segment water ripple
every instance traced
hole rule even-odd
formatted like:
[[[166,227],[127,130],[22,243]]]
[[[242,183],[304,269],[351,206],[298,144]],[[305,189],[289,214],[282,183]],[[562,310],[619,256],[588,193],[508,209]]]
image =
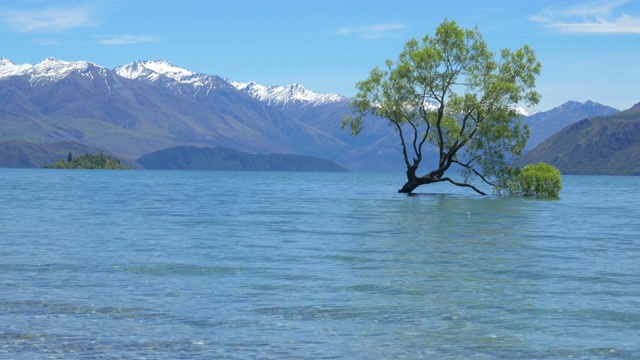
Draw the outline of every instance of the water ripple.
[[[392,174],[342,174],[254,173],[250,185],[244,172],[87,172],[1,169],[0,182],[0,358],[102,359],[123,358],[184,359],[238,358],[298,358],[553,359],[640,359],[640,262],[638,190],[640,179],[620,177],[566,177],[561,199],[553,201],[478,196],[450,187],[427,187],[420,195],[407,197],[396,193],[399,178]]]

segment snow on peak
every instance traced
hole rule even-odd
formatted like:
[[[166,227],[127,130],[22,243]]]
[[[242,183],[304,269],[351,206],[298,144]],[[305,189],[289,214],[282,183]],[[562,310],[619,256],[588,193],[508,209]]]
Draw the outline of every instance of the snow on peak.
[[[0,59],[0,78],[4,77],[25,75],[25,74],[37,79],[44,78],[48,78],[54,80],[58,80],[66,76],[73,71],[83,73],[91,67],[96,67],[103,69],[94,64],[84,61],[69,62],[50,57],[35,65],[26,64],[18,65],[14,64],[10,61],[5,59]]]
[[[158,73],[163,74],[169,77],[175,78],[180,77],[185,77],[194,75],[195,73],[185,69],[175,66],[167,61],[165,60],[159,60],[155,61],[148,61],[140,63],[146,68]]]
[[[202,74],[193,72],[176,66],[165,60],[157,60],[153,61],[138,61],[113,69],[117,74],[123,77],[131,79],[145,79],[151,81],[156,81],[161,77],[165,77],[180,83],[186,83],[198,86],[206,84],[209,76]]]
[[[82,72],[88,69],[91,63],[85,61],[67,62],[50,57],[33,66],[29,72],[32,76],[39,77],[46,77],[54,79],[59,79],[74,71]]]
[[[226,81],[237,89],[246,93],[254,98],[271,105],[276,105],[285,106],[293,102],[318,104],[338,102],[346,99],[345,97],[332,93],[318,94],[305,88],[305,87],[297,83],[294,83],[287,86],[266,86],[258,84],[253,81],[246,83],[241,83],[228,80]]]
[[[516,107],[515,109],[518,114],[521,115],[526,116],[530,116],[531,114],[523,107]]]
[[[183,69],[173,65],[165,60],[157,60],[153,61],[137,61],[123,66],[117,67],[114,71],[119,75],[131,79],[136,79],[141,77],[150,78],[154,80],[161,75],[177,80],[181,78],[192,76],[194,73],[185,69]]]
[[[24,74],[33,65],[29,64],[17,65],[6,59],[0,57],[0,78],[12,76],[18,76]]]

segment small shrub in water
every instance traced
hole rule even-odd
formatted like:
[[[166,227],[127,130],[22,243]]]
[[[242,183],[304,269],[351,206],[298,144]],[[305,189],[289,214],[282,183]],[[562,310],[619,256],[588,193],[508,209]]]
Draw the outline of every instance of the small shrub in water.
[[[540,163],[536,165],[530,164],[525,166],[521,171],[517,177],[516,192],[517,193],[523,196],[550,197],[558,197],[559,193],[562,188],[561,175],[560,171],[555,167],[545,163]]]

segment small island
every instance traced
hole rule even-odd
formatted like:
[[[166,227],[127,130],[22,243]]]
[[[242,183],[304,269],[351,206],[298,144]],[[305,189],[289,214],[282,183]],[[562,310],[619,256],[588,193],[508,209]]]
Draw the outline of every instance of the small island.
[[[130,170],[131,168],[123,165],[119,160],[107,155],[103,153],[95,154],[86,154],[74,159],[70,151],[66,162],[61,159],[56,160],[53,164],[44,166],[44,168],[53,169],[96,169],[119,170]]]

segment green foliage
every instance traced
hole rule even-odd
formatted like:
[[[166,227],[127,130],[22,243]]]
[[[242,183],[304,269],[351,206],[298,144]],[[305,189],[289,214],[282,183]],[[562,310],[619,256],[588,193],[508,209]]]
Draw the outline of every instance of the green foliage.
[[[117,169],[122,170],[131,169],[121,164],[119,160],[106,155],[102,153],[93,155],[91,154],[86,154],[77,158],[73,159],[69,162],[65,162],[61,159],[56,160],[53,164],[46,166],[45,164],[45,168],[56,169],[104,169],[115,170]],[[71,152],[69,157],[71,159]]]
[[[514,159],[520,155],[530,132],[515,108],[520,104],[533,105],[539,103],[540,95],[534,91],[536,77],[540,72],[541,65],[536,59],[535,53],[528,45],[516,50],[502,49],[498,55],[490,51],[478,29],[462,29],[453,21],[446,20],[436,28],[435,35],[408,41],[396,61],[386,60],[386,69],[374,68],[367,79],[356,84],[358,91],[353,102],[354,116],[344,117],[342,127],[349,128],[352,135],[357,135],[363,130],[365,116],[372,114],[388,121],[399,135],[407,169],[408,184],[413,183],[411,187],[400,189],[409,192],[416,186],[433,182],[448,181],[456,185],[471,187],[477,192],[483,193],[469,182],[474,178],[496,187],[515,172]],[[428,143],[437,148],[439,168],[422,177],[414,175],[422,160],[424,143]],[[459,183],[443,176],[453,165],[461,167],[465,176],[465,183]]]
[[[548,197],[558,197],[559,193],[562,188],[561,174],[558,169],[548,164],[542,162],[536,165],[531,164],[527,165],[521,170],[517,176],[516,181],[511,184],[508,189],[510,193],[523,196]]]
[[[61,159],[57,159],[53,164],[44,166],[45,168],[58,169],[63,169],[68,168],[66,163]]]

